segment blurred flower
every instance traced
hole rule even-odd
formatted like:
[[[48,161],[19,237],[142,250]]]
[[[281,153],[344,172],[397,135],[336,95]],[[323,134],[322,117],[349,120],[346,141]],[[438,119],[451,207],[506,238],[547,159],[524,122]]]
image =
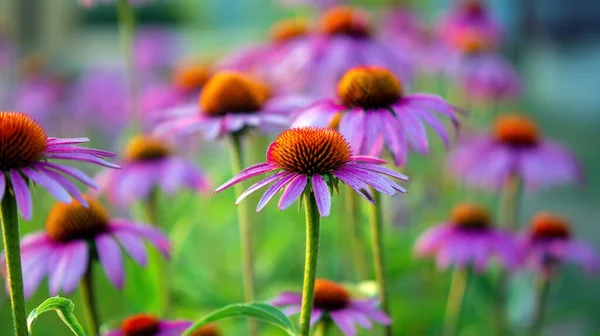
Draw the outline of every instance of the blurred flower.
[[[415,243],[415,251],[418,256],[436,256],[438,267],[444,269],[451,265],[462,268],[472,265],[478,271],[484,271],[493,257],[497,257],[503,266],[509,269],[514,269],[521,263],[515,238],[494,228],[487,210],[479,206],[471,204],[460,204],[453,209],[451,219],[435,226],[422,234]]]
[[[368,299],[355,299],[351,298],[349,291],[342,286],[334,282],[323,279],[316,279],[314,287],[314,292],[313,309],[311,315],[311,326],[316,325],[320,321],[327,319],[331,319],[340,329],[344,335],[352,336],[356,335],[356,324],[367,329],[372,329],[372,324],[371,320],[384,325],[391,325],[391,319],[383,312],[377,308],[378,304],[378,300]],[[290,292],[284,292],[270,301],[271,305],[285,307],[283,311],[287,315],[294,315],[300,312],[302,297],[300,293]]]
[[[412,78],[412,68],[408,54],[399,48],[393,48],[385,41],[378,40],[372,26],[372,22],[366,13],[355,7],[338,6],[327,10],[322,16],[320,22],[320,32],[301,39],[295,49],[271,65],[269,71],[269,78],[277,85],[288,87],[318,96],[328,96],[335,93],[336,84],[346,71],[354,67],[364,65],[374,65],[388,68],[405,83],[409,83]]]
[[[340,3],[345,2],[342,0],[276,0],[277,3],[283,6],[311,6],[319,8],[325,8],[333,6]]]
[[[271,183],[275,182],[263,195],[257,207],[258,212],[276,195],[274,194],[286,187],[277,207],[282,210],[288,207],[303,194],[306,188],[314,193],[319,212],[322,217],[328,217],[330,213],[332,191],[338,189],[338,180],[342,181],[372,203],[375,203],[369,187],[388,195],[407,192],[405,189],[383,175],[403,180],[409,179],[405,176],[380,165],[386,162],[375,157],[361,156],[353,156],[350,146],[341,134],[334,130],[311,127],[287,129],[269,147],[267,154],[267,162],[255,165],[245,169],[236,176],[215,190],[219,192],[234,185],[257,175],[273,172],[276,173],[251,186],[237,199],[236,204],[240,203],[246,196]]]
[[[423,26],[420,18],[412,9],[406,8],[395,8],[389,10],[384,13],[381,35],[389,41],[394,41],[394,43],[401,46],[399,47],[413,49],[418,42]]]
[[[64,83],[54,76],[44,75],[37,75],[39,76],[27,77],[17,84],[13,96],[13,109],[17,111],[25,111],[46,128],[52,128],[52,124],[55,124],[61,113],[64,107],[66,88]]]
[[[289,125],[288,116],[289,112],[304,105],[306,100],[293,96],[274,97],[266,85],[238,72],[228,71],[223,71],[214,75],[206,84],[200,96],[199,104],[176,108],[164,112],[166,121],[157,127],[157,134],[173,133],[179,135],[185,135],[201,130],[207,139],[215,139],[228,134],[242,132],[248,129],[255,129],[259,128],[263,131],[270,131],[274,128],[285,128]]]
[[[183,188],[187,188],[196,191],[203,191],[207,192],[210,188],[210,183],[202,170],[194,167],[193,163],[176,156],[172,148],[162,140],[145,135],[137,135],[127,145],[124,152],[124,161],[121,165],[122,169],[118,170],[107,170],[100,173],[96,180],[101,187],[101,191],[106,192],[110,200],[118,204],[127,204],[134,201],[146,199],[155,188],[160,187],[164,192],[171,194]]]
[[[179,53],[179,45],[176,36],[171,32],[164,28],[158,27],[142,27],[137,30],[133,46],[134,54],[134,64],[137,70],[141,75],[147,72],[156,73],[169,69],[173,64]]]
[[[16,112],[0,112],[0,169],[4,172],[0,176],[0,201],[7,192],[14,193],[20,214],[27,220],[31,219],[32,213],[32,198],[28,185],[30,181],[45,188],[51,195],[61,202],[68,203],[72,201],[72,197],[86,204],[77,188],[66,176],[76,179],[95,189],[97,185],[87,176],[77,169],[66,165],[50,162],[54,160],[67,160],[92,163],[97,165],[115,168],[119,167],[102,159],[116,156],[112,153],[100,150],[75,146],[90,140],[85,138],[73,138],[60,139],[48,137],[44,129],[27,114]]]
[[[5,74],[1,72],[8,70],[15,60],[16,54],[16,50],[15,46],[9,38],[0,33],[0,72],[0,76],[4,76]]]
[[[50,295],[57,295],[62,288],[63,293],[70,294],[75,290],[91,263],[98,258],[106,275],[114,286],[122,288],[124,281],[124,268],[121,251],[121,247],[129,254],[134,261],[143,266],[147,265],[147,257],[143,241],[146,240],[156,247],[166,258],[170,250],[168,238],[155,228],[123,219],[111,219],[100,203],[87,196],[83,196],[85,204],[75,201],[69,204],[58,203],[51,209],[46,222],[45,231],[29,234],[23,237],[21,245],[25,296],[30,297],[35,291],[44,277],[49,276]]]
[[[91,7],[98,4],[104,4],[113,3],[117,1],[115,0],[78,0],[79,4],[85,7]],[[157,0],[127,0],[129,1],[134,5],[140,5],[148,3]]]
[[[455,114],[456,109],[440,97],[421,93],[405,95],[402,83],[386,68],[370,67],[354,67],[343,76],[338,85],[337,98],[318,100],[301,111],[291,127],[311,126],[337,128],[351,144],[353,153],[380,156],[384,146],[392,153],[396,165],[403,165],[406,161],[409,145],[420,154],[428,154],[429,147],[425,125],[430,126],[442,139],[448,147],[450,138],[442,123],[436,116],[435,111],[451,120],[455,127],[458,127],[458,120]]]
[[[566,218],[550,212],[540,212],[533,217],[530,229],[522,241],[522,247],[528,264],[535,270],[551,274],[554,268],[565,262],[572,262],[578,264],[591,274],[600,268],[600,259],[596,251],[589,245],[572,238],[569,224]]]
[[[106,332],[101,335],[105,336],[180,336],[192,323],[185,320],[161,320],[154,316],[149,314],[138,314],[127,318],[122,322],[119,329]],[[218,332],[213,333],[194,333],[193,336],[219,336]]]
[[[492,134],[472,137],[462,140],[450,155],[448,161],[450,170],[468,184],[476,187],[501,189],[509,177],[518,177],[527,189],[532,190],[542,187],[548,187],[576,181],[581,177],[580,168],[576,160],[568,150],[543,138],[533,121],[524,116],[514,115],[504,115],[497,118],[494,124]]]

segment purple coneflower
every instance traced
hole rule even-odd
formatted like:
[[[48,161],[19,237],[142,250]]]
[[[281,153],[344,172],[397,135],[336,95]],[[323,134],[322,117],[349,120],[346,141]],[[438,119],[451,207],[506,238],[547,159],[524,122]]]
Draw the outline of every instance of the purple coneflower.
[[[438,96],[420,93],[405,95],[403,85],[393,73],[384,68],[368,66],[352,68],[339,81],[336,99],[319,100],[301,111],[291,127],[307,126],[338,128],[351,145],[354,153],[379,156],[385,146],[392,155],[396,165],[403,165],[406,161],[409,146],[419,154],[428,154],[429,146],[425,125],[431,127],[442,139],[447,147],[451,139],[435,112],[449,119],[457,128],[458,122],[455,108]]]
[[[568,150],[543,138],[534,122],[526,117],[517,115],[504,115],[497,118],[494,125],[492,134],[485,136],[477,136],[471,139],[464,139],[450,155],[448,163],[451,171],[470,185],[479,187],[501,189],[510,178],[518,178],[524,184],[527,189],[534,190],[541,187],[549,187],[579,180],[581,176],[580,168],[576,160]]]
[[[161,320],[154,316],[149,314],[138,314],[127,318],[121,324],[120,328],[115,330],[109,331],[103,334],[103,336],[180,336],[188,328],[193,324],[191,322],[184,320]],[[189,335],[192,336],[217,336],[222,335],[214,325],[206,325]]]
[[[313,307],[310,325],[312,327],[319,323],[330,323],[332,320],[346,336],[352,336],[356,335],[356,324],[366,329],[372,329],[372,321],[385,325],[391,324],[391,320],[386,314],[377,308],[378,304],[377,300],[369,299],[352,299],[349,291],[339,284],[325,279],[316,279],[314,286],[314,292]],[[290,292],[284,292],[269,302],[275,306],[280,306],[284,308],[284,313],[289,316],[294,315],[300,312],[302,297],[300,293]]]
[[[486,7],[483,5],[481,0],[458,0],[456,6],[450,12],[441,22],[440,31],[443,38],[448,45],[458,50],[462,49],[464,35],[473,35],[482,36],[490,43],[496,46],[500,44],[502,36],[502,29],[498,24],[490,15]]]
[[[133,42],[134,61],[137,71],[142,72],[149,72],[157,75],[171,67],[178,54],[179,45],[175,34],[165,28],[155,27],[141,27],[138,31]]]

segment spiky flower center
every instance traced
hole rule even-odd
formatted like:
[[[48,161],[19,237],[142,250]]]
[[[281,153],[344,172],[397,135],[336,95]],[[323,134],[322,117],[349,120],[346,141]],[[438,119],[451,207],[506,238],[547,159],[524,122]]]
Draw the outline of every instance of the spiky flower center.
[[[367,13],[355,7],[343,6],[338,6],[330,9],[321,16],[321,27],[322,31],[329,35],[344,35],[361,38],[369,37],[371,33],[371,21]]]
[[[271,37],[273,41],[278,42],[286,42],[294,39],[300,37],[305,36],[308,32],[308,27],[306,23],[302,21],[294,20],[282,20],[273,25],[271,32]]]
[[[124,336],[154,336],[159,332],[158,320],[155,316],[148,314],[139,314],[130,317],[124,320],[121,325],[121,330]]]
[[[490,227],[490,216],[488,211],[484,208],[480,206],[474,204],[464,203],[465,204],[460,204],[454,207],[451,215],[453,224],[461,228],[470,229],[486,229]]]
[[[535,146],[539,140],[539,132],[534,122],[530,119],[526,117],[517,115],[505,115],[497,118],[494,124],[493,133],[496,140],[505,144],[517,147],[524,147]]]
[[[10,112],[2,111],[0,114],[0,169],[4,171],[26,167],[39,160],[46,148],[47,135],[42,127],[28,115],[18,112]]]
[[[163,140],[146,135],[137,135],[129,141],[124,152],[124,157],[126,161],[134,162],[149,161],[160,159],[171,155],[172,151],[171,149]]]
[[[251,113],[259,110],[270,95],[267,86],[240,73],[231,71],[224,71],[214,75],[206,84],[202,91],[199,102],[204,114],[211,116],[222,116],[229,113]]]
[[[533,217],[531,224],[531,235],[536,239],[565,239],[569,238],[571,233],[569,224],[566,218],[549,212],[540,212]]]
[[[201,64],[193,64],[183,64],[177,67],[174,71],[172,80],[174,85],[179,89],[187,92],[191,91],[195,91],[201,89],[206,83],[209,79],[211,75],[211,71],[209,67],[205,65]]]
[[[314,289],[314,299],[313,303],[316,308],[322,309],[328,311],[332,311],[346,308],[350,302],[350,294],[344,287],[334,282],[323,279],[316,279]]]
[[[308,175],[321,174],[326,174],[337,169],[350,161],[352,153],[349,144],[340,133],[334,130],[311,127],[289,129],[280,134],[278,137],[270,146],[267,153],[267,161],[271,164],[287,171],[295,172]]]
[[[107,231],[109,220],[108,214],[99,202],[87,196],[83,197],[89,204],[88,209],[75,200],[71,204],[58,203],[51,209],[46,222],[46,231],[50,237],[56,241],[65,242],[80,239],[92,239],[97,235]]]
[[[195,331],[190,335],[193,336],[219,336],[221,335],[218,329],[214,325],[208,324]]]
[[[378,108],[387,106],[396,102],[402,97],[403,91],[401,82],[387,69],[378,67],[356,67],[345,73],[338,83],[338,95],[343,105],[352,108],[356,107],[367,108]]]

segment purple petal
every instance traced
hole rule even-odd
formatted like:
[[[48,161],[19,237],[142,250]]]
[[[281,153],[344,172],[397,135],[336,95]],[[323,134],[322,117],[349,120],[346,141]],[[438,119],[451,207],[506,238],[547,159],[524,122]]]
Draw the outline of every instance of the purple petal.
[[[71,257],[67,266],[67,270],[62,279],[62,287],[65,294],[71,294],[77,287],[80,281],[88,268],[89,260],[88,256],[89,250],[87,242],[82,241],[71,244]]]
[[[50,162],[40,162],[39,165],[45,167],[61,172],[70,176],[80,181],[91,188],[98,189],[98,185],[94,181],[94,180],[79,170],[75,168],[54,163]]]
[[[45,168],[39,165],[38,169],[46,174],[51,178],[61,185],[69,194],[84,206],[87,207],[89,206],[87,201],[83,198],[80,192],[74,184],[65,177],[55,172]]]
[[[301,304],[301,300],[302,298],[301,294],[294,292],[282,292],[281,294],[269,301],[270,304],[274,306],[278,306],[297,305]]]
[[[54,138],[49,138],[47,141],[47,146],[54,145],[64,145],[79,144],[88,142],[91,140],[88,138],[60,138],[62,139]]]
[[[406,161],[408,150],[403,128],[397,118],[387,111],[381,113],[379,117],[385,139],[394,158],[394,163],[397,165],[403,165]]]
[[[339,310],[337,311],[333,311],[329,313],[329,315],[333,321],[342,331],[345,336],[356,336],[356,329],[354,325],[353,320],[351,316],[347,314],[345,310]]]
[[[314,308],[313,309],[311,313],[310,326],[313,327],[320,321],[324,314],[324,311],[320,309]]]
[[[280,210],[284,210],[288,207],[301,196],[304,191],[307,184],[308,178],[305,174],[299,174],[290,182],[280,199],[278,206]]]
[[[162,320],[164,321],[159,321],[158,325],[159,329],[159,332],[157,336],[177,336],[181,335],[184,331],[192,325],[192,322],[185,320],[180,320],[166,321]]]
[[[270,187],[265,192],[261,198],[257,206],[257,212],[261,210],[271,200],[275,194],[298,175],[299,174],[293,173],[289,173],[284,176]]]
[[[365,140],[364,117],[364,112],[360,111],[350,111],[343,115],[340,121],[339,131],[343,136],[347,140],[351,146],[352,150],[354,154],[361,154],[360,151]]]
[[[111,163],[92,155],[80,153],[49,153],[46,157],[51,159],[68,160],[86,162],[91,163],[102,166],[112,168],[117,168],[115,169],[121,168],[117,165]]]
[[[282,177],[290,173],[286,172],[287,171],[282,171],[272,176],[266,178],[256,183],[250,187],[240,195],[237,199],[235,204],[238,205],[242,200],[255,191]]]
[[[358,310],[350,309],[352,308],[347,308],[346,310],[345,308],[345,313],[356,323],[362,327],[366,329],[371,329],[373,325],[369,319],[366,315],[366,314]]]
[[[376,157],[371,156],[355,155],[351,157],[351,160],[355,162],[361,162],[377,164],[385,164],[388,162],[384,160]]]
[[[318,209],[321,217],[328,217],[330,213],[331,205],[331,196],[329,188],[322,176],[317,174],[312,176],[312,185]]]
[[[233,178],[228,181],[216,189],[215,192],[219,192],[236,184],[255,176],[274,170],[275,168],[268,163],[262,163],[250,167],[245,169]]]
[[[292,316],[298,314],[301,310],[301,305],[291,305],[293,306],[289,306],[282,309],[282,311],[287,317]]]
[[[439,249],[440,245],[445,239],[452,231],[451,225],[447,224],[441,224],[435,226],[431,228],[425,232],[416,240],[415,247],[415,253],[420,256],[429,255],[434,254]]]
[[[403,126],[406,135],[409,141],[417,152],[421,154],[427,154],[429,148],[426,130],[423,124],[419,119],[415,117],[414,113],[412,110],[405,107],[396,107],[398,116],[398,118]]]
[[[351,302],[351,307],[356,310],[362,312],[368,316],[372,320],[384,325],[390,325],[392,321],[389,316],[388,316],[383,312],[377,308],[377,301],[371,300],[356,300]]]
[[[400,173],[386,167],[378,165],[365,163],[357,164],[350,163],[345,166],[349,167],[363,169],[367,170],[372,171],[386,175],[405,181],[407,181],[410,179],[408,177]]]
[[[398,190],[405,192],[403,188],[385,177],[373,172],[366,170],[361,170],[357,168],[348,167],[344,167],[339,171],[343,171],[344,173],[351,174],[369,185],[379,192],[389,195],[395,195]]]
[[[113,236],[119,241],[121,245],[124,249],[129,255],[132,259],[142,266],[147,266],[147,256],[145,247],[142,240],[134,234],[124,231],[116,231],[118,232],[113,232]]]
[[[333,175],[338,178],[347,185],[357,192],[367,200],[372,203],[375,204],[374,198],[369,189],[369,186],[364,182],[353,175],[346,172],[342,170],[333,171]]]
[[[53,296],[57,295],[63,286],[64,280],[68,275],[67,275],[70,270],[69,267],[71,264],[71,259],[75,257],[76,248],[82,241],[76,241],[74,242],[65,244],[62,246],[55,249],[51,258],[52,260],[49,265],[50,269],[50,277],[49,281],[50,293]]]
[[[450,139],[448,133],[443,125],[435,115],[428,111],[420,110],[414,110],[417,116],[421,119],[434,130],[436,134],[438,134],[444,143],[445,147],[448,148],[450,143]]]
[[[42,171],[38,171],[31,168],[25,167],[20,170],[26,175],[26,176],[34,182],[42,186],[55,198],[59,201],[63,203],[71,203],[72,199],[68,192],[58,183]]]
[[[0,175],[0,202],[3,199],[6,187],[6,181],[5,174],[3,173],[1,174]]]
[[[32,216],[32,197],[29,191],[28,185],[23,178],[18,170],[11,169],[10,174],[13,190],[15,195],[16,201],[19,211],[25,220],[30,220]]]
[[[108,234],[103,234],[95,237],[95,242],[101,264],[108,278],[115,287],[122,289],[124,282],[124,269],[121,251],[117,242]]]
[[[114,220],[110,223],[110,227],[113,232],[127,232],[132,234],[146,239],[161,252],[164,256],[168,258],[170,254],[170,243],[168,237],[159,230],[155,228],[148,225],[144,225],[131,222],[124,220]]]

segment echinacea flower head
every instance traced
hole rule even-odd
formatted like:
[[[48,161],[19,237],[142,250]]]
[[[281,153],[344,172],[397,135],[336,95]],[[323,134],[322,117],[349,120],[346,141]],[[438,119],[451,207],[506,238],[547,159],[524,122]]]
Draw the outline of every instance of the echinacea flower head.
[[[192,61],[182,63],[176,66],[173,72],[172,79],[173,85],[179,90],[186,93],[190,93],[199,94],[202,88],[209,80],[212,74],[212,69],[206,64],[198,62],[190,62]]]
[[[394,158],[395,165],[404,165],[410,147],[419,154],[428,154],[429,144],[425,125],[430,126],[448,147],[450,142],[450,137],[443,124],[436,114],[444,117],[458,127],[456,109],[440,97],[423,93],[406,94],[402,82],[388,69],[372,66],[351,68],[341,79],[338,84],[336,98],[318,100],[298,113],[292,127],[311,126],[337,128],[351,145],[355,154],[379,156],[386,147]]]
[[[447,16],[443,19],[440,29],[441,34],[445,41],[449,46],[459,50],[464,50],[465,45],[470,37],[477,36],[481,36],[480,42],[485,41],[485,43],[491,46],[496,46],[500,44],[502,37],[502,29],[496,21],[491,16],[488,10],[481,0],[460,0]]]
[[[313,306],[310,324],[313,326],[320,321],[324,319],[331,319],[346,336],[352,336],[356,335],[356,324],[366,329],[371,329],[373,325],[372,321],[385,325],[389,325],[392,321],[385,313],[378,308],[378,301],[371,299],[356,299],[352,298],[350,292],[341,285],[335,282],[323,279],[316,279],[314,286],[314,293]],[[300,293],[290,292],[283,292],[270,302],[275,306],[280,306],[284,308],[283,312],[288,316],[297,314],[301,309],[301,305],[302,297]]]
[[[192,323],[186,320],[162,320],[155,316],[150,314],[143,314],[133,315],[123,320],[119,328],[119,329],[109,331],[103,334],[103,336],[180,336]],[[192,336],[218,336],[219,334],[217,330],[213,327],[210,327],[217,333],[212,333],[208,330],[204,333],[193,333]]]
[[[163,140],[147,135],[138,135],[131,139],[127,145],[123,154],[124,158],[120,170],[104,170],[96,179],[102,191],[106,193],[111,201],[117,204],[128,204],[132,202],[147,199],[153,191],[157,188],[169,194],[185,188],[193,191],[206,192],[210,189],[210,182],[202,170],[194,166],[192,162],[177,156],[173,148]]]
[[[450,170],[468,185],[485,188],[501,189],[509,178],[519,178],[529,191],[544,187],[549,187],[578,181],[581,177],[580,167],[572,154],[564,148],[544,138],[535,123],[524,115],[500,115],[494,123],[492,132],[488,135],[477,135],[460,142],[450,155],[448,161]]]
[[[289,129],[280,134],[276,140],[269,146],[267,153],[267,162],[252,166],[245,169],[236,176],[218,188],[216,192],[221,191],[245,180],[258,175],[273,172],[274,174],[256,183],[249,188],[237,199],[236,204],[242,201],[245,197],[261,188],[273,183],[263,195],[257,207],[259,212],[275,195],[279,191],[285,189],[277,207],[282,210],[288,207],[302,195],[305,191],[314,193],[319,212],[322,217],[328,217],[331,209],[331,195],[338,185],[338,180],[346,184],[372,203],[375,203],[369,187],[385,194],[391,195],[407,192],[404,188],[385,176],[407,181],[407,177],[392,170],[381,166],[386,161],[373,157],[352,155],[350,145],[339,132],[331,129],[309,127]]]
[[[79,145],[90,140],[85,138],[70,138],[60,139],[48,137],[44,129],[28,115],[18,112],[0,112],[0,169],[4,172],[0,176],[0,200],[8,193],[14,194],[20,214],[24,219],[29,220],[32,216],[32,196],[29,189],[28,181],[43,187],[55,198],[61,202],[70,203],[74,199],[86,204],[78,189],[67,177],[71,177],[93,188],[97,187],[93,180],[79,170],[70,166],[53,162],[55,160],[63,160],[85,162],[112,168],[119,167],[104,160],[104,158],[113,158],[115,154],[105,151],[80,147]]]
[[[575,263],[582,267],[587,273],[595,273],[600,267],[600,259],[596,251],[589,245],[581,241],[575,239],[572,235],[571,228],[568,220],[564,217],[554,213],[548,212],[540,212],[532,218],[529,232],[524,235],[522,242],[522,248],[528,265],[536,271],[543,272],[550,275],[559,265],[568,262]]]
[[[519,255],[516,240],[511,236],[493,227],[489,213],[486,209],[474,204],[465,203],[457,205],[453,210],[450,219],[429,229],[420,236],[415,244],[415,251],[418,257],[430,256],[436,257],[438,267],[445,270],[450,264],[460,269],[471,265],[478,271],[484,271],[492,258],[497,258],[503,267],[510,270],[515,269],[520,263]]]
[[[136,263],[143,266],[147,265],[147,256],[144,244],[144,240],[155,246],[167,258],[169,254],[170,246],[168,238],[155,228],[123,219],[112,219],[100,203],[89,196],[83,196],[87,207],[76,200],[69,204],[58,203],[52,208],[47,218],[44,232],[31,233],[22,238],[21,247],[25,296],[30,298],[44,277],[48,276],[51,295],[56,296],[61,290],[68,295],[74,291],[92,262],[98,259],[108,278],[115,287],[122,288],[125,277],[121,248],[123,248]]]

